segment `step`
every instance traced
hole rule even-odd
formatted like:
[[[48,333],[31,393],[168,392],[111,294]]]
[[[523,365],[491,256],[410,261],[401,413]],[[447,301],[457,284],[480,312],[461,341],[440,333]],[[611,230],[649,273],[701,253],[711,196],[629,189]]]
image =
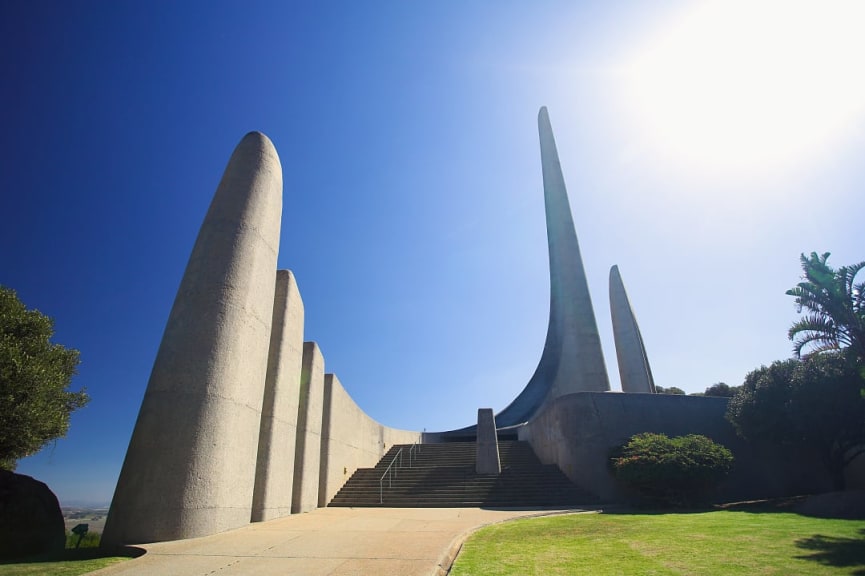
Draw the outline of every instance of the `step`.
[[[573,485],[555,465],[542,465],[527,442],[500,441],[499,448],[502,473],[498,475],[478,475],[475,471],[476,447],[474,443],[453,443],[393,446],[375,467],[357,470],[332,499],[330,506],[459,507],[470,506],[541,506],[575,504],[584,504],[596,501],[594,497]],[[394,458],[402,450],[402,467],[395,467]]]

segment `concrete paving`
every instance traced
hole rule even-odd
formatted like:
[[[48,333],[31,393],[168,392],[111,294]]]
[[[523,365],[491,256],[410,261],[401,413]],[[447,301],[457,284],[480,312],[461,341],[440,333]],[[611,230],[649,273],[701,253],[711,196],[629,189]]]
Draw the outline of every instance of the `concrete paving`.
[[[259,523],[211,536],[171,542],[141,545],[147,553],[138,558],[91,573],[100,576],[188,576],[214,574],[221,576],[248,575],[256,576],[279,575],[329,576],[368,575],[430,576],[447,574],[466,536],[482,526],[516,518],[585,511],[589,509],[540,509],[418,508],[321,508],[310,512]]]

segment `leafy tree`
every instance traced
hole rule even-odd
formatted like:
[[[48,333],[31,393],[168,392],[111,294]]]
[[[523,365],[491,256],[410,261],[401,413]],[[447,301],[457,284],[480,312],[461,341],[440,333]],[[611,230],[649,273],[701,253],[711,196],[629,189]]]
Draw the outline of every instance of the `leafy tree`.
[[[0,285],[0,469],[14,470],[18,459],[36,453],[47,443],[67,434],[71,412],[84,406],[90,400],[85,390],[73,392],[67,390],[79,363],[79,352],[48,341],[53,334],[53,320],[36,310],[28,310],[13,290]]]
[[[733,456],[729,449],[702,435],[692,435],[670,438],[663,434],[644,433],[632,436],[625,445],[613,451],[610,462],[611,469],[617,480],[632,490],[645,501],[652,504],[678,506],[695,504],[704,501],[713,487],[729,473],[733,464]]]
[[[656,393],[661,394],[682,395],[686,395],[685,391],[675,386],[667,388],[661,387],[663,386],[655,385]]]
[[[827,264],[828,252],[820,255],[813,251],[810,256],[799,255],[804,274],[801,282],[785,293],[795,298],[798,312],[807,309],[810,313],[793,324],[788,333],[790,339],[794,341],[794,354],[801,358],[803,350],[810,347],[813,354],[849,347],[854,350],[860,361],[865,361],[865,282],[855,283],[856,274],[865,266],[865,262],[841,267],[836,270]]]
[[[722,397],[733,397],[740,388],[739,386],[730,386],[723,382],[719,382],[707,388],[704,394],[705,396]]]
[[[841,352],[826,352],[809,356],[802,360],[796,359],[775,362],[769,367],[764,366],[748,374],[739,393],[730,400],[726,417],[740,435],[754,444],[796,452],[807,446],[817,451],[837,490],[844,489],[844,470],[851,461],[865,450],[865,401],[859,392],[863,382],[852,354]]]

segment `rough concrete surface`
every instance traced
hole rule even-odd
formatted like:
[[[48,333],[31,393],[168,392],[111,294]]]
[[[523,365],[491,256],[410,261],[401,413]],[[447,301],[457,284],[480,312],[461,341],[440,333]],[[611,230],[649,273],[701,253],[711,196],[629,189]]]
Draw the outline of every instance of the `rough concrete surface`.
[[[630,393],[655,393],[655,387],[642,336],[620,274],[617,266],[613,266],[610,271],[609,286],[609,296],[614,337],[622,391]]]
[[[478,412],[476,454],[476,472],[479,474],[501,474],[501,467],[497,437],[495,416],[492,408],[480,408]]]
[[[767,452],[758,451],[738,437],[725,416],[728,398],[657,394],[594,393],[573,394],[556,399],[519,430],[519,439],[528,441],[541,461],[546,464],[555,464],[578,486],[595,494],[605,501],[621,500],[627,496],[615,482],[608,467],[611,450],[627,441],[633,435],[645,432],[661,433],[671,436],[702,434],[729,448],[734,454],[734,469],[726,480],[718,487],[718,501],[733,501],[827,491],[832,484],[816,455],[803,449],[788,457],[775,451]]]
[[[93,576],[183,576],[217,574],[221,576],[272,575],[336,576],[349,575],[408,576],[446,575],[466,536],[482,526],[516,518],[584,511],[575,509],[526,510],[499,510],[472,508],[409,509],[405,508],[324,508],[305,514],[294,515],[206,537],[141,546],[147,553],[138,558],[94,572]]]
[[[375,466],[393,444],[412,444],[420,438],[420,433],[387,427],[370,418],[352,399],[334,374],[326,374],[324,384],[324,401],[321,437],[321,447],[318,502],[318,506],[325,506],[358,468]]]
[[[542,354],[536,369],[526,386],[508,406],[496,415],[496,422],[499,428],[516,426],[527,422],[544,406],[558,397],[577,392],[602,392],[610,389],[601,343],[563,174],[547,109],[543,106],[538,113],[538,126],[540,145],[549,258],[550,284],[550,308],[548,330]],[[429,433],[426,437],[430,439],[470,437],[476,433],[476,425],[456,430]]]
[[[279,270],[276,277],[276,290],[265,389],[260,428],[255,487],[253,498],[252,521],[261,521],[289,515],[291,510],[297,423],[303,350],[304,310],[300,293],[294,275],[289,270]]]
[[[324,359],[316,342],[304,342],[303,347],[303,354],[299,406],[297,422],[297,438],[295,454],[293,491],[291,512],[294,514],[315,509],[318,504],[322,421],[324,394]]]
[[[249,523],[271,326],[282,204],[282,174],[278,156],[270,140],[261,133],[249,133],[242,139],[232,155],[203,222],[171,310],[122,469],[103,537],[106,543],[150,542],[192,537],[232,529]]]

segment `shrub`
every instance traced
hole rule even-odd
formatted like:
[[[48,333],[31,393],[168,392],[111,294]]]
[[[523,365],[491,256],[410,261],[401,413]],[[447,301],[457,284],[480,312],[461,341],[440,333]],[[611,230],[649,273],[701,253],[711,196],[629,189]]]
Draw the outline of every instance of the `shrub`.
[[[97,532],[87,532],[80,541],[80,546],[78,545],[79,539],[79,535],[72,533],[69,529],[66,532],[66,549],[83,548],[98,548],[101,540],[101,533]]]
[[[643,433],[631,437],[627,443],[612,452],[610,463],[614,477],[645,504],[663,506],[688,506],[705,502],[711,491],[732,469],[733,456],[729,449],[702,435],[690,435],[671,438],[663,434]]]

